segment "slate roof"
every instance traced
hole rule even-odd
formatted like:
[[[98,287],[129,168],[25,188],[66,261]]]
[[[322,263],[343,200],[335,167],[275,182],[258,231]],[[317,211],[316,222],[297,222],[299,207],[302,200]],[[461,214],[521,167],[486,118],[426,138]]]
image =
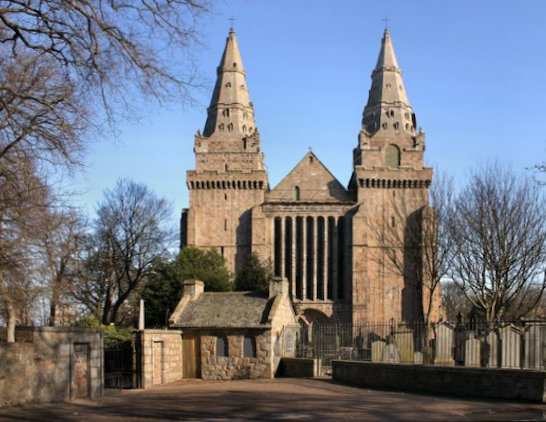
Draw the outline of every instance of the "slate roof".
[[[205,292],[199,296],[197,300],[189,302],[176,322],[171,326],[185,328],[269,328],[268,317],[273,300],[253,292]]]

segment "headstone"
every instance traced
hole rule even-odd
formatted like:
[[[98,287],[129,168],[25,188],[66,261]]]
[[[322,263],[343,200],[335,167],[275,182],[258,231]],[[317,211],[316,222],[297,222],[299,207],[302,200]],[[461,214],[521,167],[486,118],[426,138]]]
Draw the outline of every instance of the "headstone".
[[[520,368],[520,363],[521,331],[516,327],[512,325],[509,325],[500,329],[501,351],[501,368]]]
[[[480,367],[480,343],[481,343],[479,339],[474,338],[474,333],[470,333],[468,338],[465,343],[465,358],[464,365],[470,367]]]
[[[493,331],[492,331],[487,335],[487,339],[486,343],[488,350],[487,367],[492,368],[498,368],[498,338],[497,334]]]
[[[414,364],[423,364],[423,353],[421,352],[416,351],[414,354]]]
[[[531,322],[526,325],[525,332],[525,356],[524,367],[527,369],[534,369],[539,370],[544,369],[544,365],[542,353],[543,351],[543,336],[546,332],[546,323],[540,322]]]
[[[455,365],[464,365],[465,361],[465,350],[466,332],[466,328],[462,321],[462,317],[460,312],[457,316],[457,323],[455,327],[454,334],[454,344],[453,357]]]
[[[383,361],[385,355],[385,351],[386,345],[385,341],[380,340],[372,342],[372,361],[375,362],[379,362]]]
[[[414,363],[414,343],[413,330],[406,325],[405,323],[401,323],[398,327],[394,334],[394,341],[397,347],[399,355],[399,359],[400,363]]]
[[[453,329],[446,323],[439,323],[436,328],[436,351],[435,355],[434,364],[439,365],[453,365]]]
[[[395,363],[399,363],[399,354],[397,348],[394,344],[391,343],[386,346],[384,355],[383,360],[384,362]]]

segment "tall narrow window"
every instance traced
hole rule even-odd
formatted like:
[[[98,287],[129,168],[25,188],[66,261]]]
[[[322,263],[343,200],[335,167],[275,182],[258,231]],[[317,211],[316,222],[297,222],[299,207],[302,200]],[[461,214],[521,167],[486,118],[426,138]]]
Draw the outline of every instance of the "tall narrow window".
[[[282,264],[281,266],[282,256],[282,237],[281,224],[282,222],[280,217],[275,217],[274,222],[274,272],[275,276],[282,276],[281,272]]]
[[[386,148],[385,157],[385,161],[387,166],[390,167],[399,167],[400,165],[400,149],[395,145],[391,144]]]
[[[325,228],[325,224],[324,217],[318,217],[317,224],[317,264],[316,268],[317,276],[317,299],[321,300],[325,300],[324,289],[324,267],[325,257],[324,242],[325,238],[324,234]]]
[[[328,219],[328,237],[327,260],[327,264],[328,268],[327,273],[327,299],[333,299],[333,288],[335,271],[334,264],[335,240],[335,218],[330,216]]]
[[[228,357],[229,355],[228,345],[226,337],[223,335],[221,335],[216,338],[216,356],[219,357]]]
[[[296,219],[296,278],[295,282],[296,286],[296,297],[299,299],[303,299],[303,286],[302,282],[303,272],[303,218],[298,216]]]
[[[300,188],[299,186],[295,186],[294,191],[295,196],[295,200],[300,200]]]
[[[293,281],[292,278],[292,217],[286,217],[285,220],[285,250],[284,248],[285,256],[284,260],[285,266],[285,273],[284,275],[292,286]]]
[[[338,220],[338,262],[337,260],[338,268],[338,287],[337,298],[344,298],[344,290],[345,268],[345,218],[341,216]]]
[[[306,220],[306,230],[307,234],[306,241],[306,292],[306,298],[312,300],[314,299],[314,267],[313,263],[314,259],[314,221],[313,217],[308,216]]]
[[[256,356],[256,347],[255,338],[249,334],[248,334],[244,336],[243,352],[243,356],[249,358],[255,358]]]

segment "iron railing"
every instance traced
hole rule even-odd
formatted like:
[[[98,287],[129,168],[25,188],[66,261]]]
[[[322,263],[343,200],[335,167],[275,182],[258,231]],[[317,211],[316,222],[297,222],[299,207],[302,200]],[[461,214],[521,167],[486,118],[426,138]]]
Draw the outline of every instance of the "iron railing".
[[[485,322],[439,322],[427,324],[419,322],[376,324],[331,324],[323,325],[315,323],[309,326],[285,326],[283,332],[284,356],[290,356],[322,359],[322,365],[328,367],[334,359],[416,364],[461,365],[472,367],[480,367],[542,370],[546,368],[546,320],[526,320],[493,324]]]
[[[139,380],[140,366],[138,362],[139,358],[139,353],[134,349],[133,345],[130,341],[129,343],[115,347],[104,348],[104,376],[105,388],[116,388],[120,389],[127,388],[139,388]]]

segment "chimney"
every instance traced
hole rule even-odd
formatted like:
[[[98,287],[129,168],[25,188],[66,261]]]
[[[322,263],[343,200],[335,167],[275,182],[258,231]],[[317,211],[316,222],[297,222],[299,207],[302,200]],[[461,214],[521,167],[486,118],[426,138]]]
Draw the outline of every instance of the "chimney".
[[[184,292],[184,296],[189,296],[191,301],[197,300],[199,297],[204,291],[204,284],[202,281],[196,280],[186,280],[183,282]]]
[[[289,284],[287,279],[283,277],[273,277],[269,285],[269,298],[273,298],[278,295],[285,296],[283,297],[288,297],[289,289]]]

